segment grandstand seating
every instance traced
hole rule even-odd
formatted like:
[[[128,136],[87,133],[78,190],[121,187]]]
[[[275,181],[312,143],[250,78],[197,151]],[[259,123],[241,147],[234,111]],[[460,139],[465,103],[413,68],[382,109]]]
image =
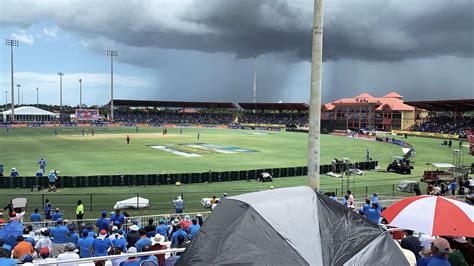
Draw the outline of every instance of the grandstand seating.
[[[458,135],[465,138],[465,130],[474,128],[474,117],[460,117],[455,120],[451,117],[445,116],[440,117],[434,117],[423,123],[413,126],[412,131],[428,132],[448,134],[453,134]]]

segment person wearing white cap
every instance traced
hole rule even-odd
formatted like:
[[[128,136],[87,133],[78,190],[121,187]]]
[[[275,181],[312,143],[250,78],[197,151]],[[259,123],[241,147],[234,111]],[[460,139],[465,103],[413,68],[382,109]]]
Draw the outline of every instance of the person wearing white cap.
[[[65,252],[57,256],[57,260],[60,261],[68,260],[79,259],[80,257],[75,251],[76,247],[74,243],[69,242],[65,244]],[[79,264],[75,263],[61,263],[61,265],[70,266],[76,266]]]
[[[173,203],[175,207],[177,215],[179,213],[183,213],[184,207],[184,202],[181,197],[182,196],[178,196],[174,201],[173,199]]]
[[[11,168],[11,172],[10,176],[13,177],[19,177],[19,172],[15,169],[17,168],[12,167],[14,168]]]
[[[152,244],[151,249],[152,251],[159,250],[166,250],[167,248],[168,247],[164,244],[166,240],[166,239],[163,235],[157,234],[152,238],[151,237]],[[156,255],[158,259],[158,265],[165,265],[165,254],[159,254],[161,255]]]

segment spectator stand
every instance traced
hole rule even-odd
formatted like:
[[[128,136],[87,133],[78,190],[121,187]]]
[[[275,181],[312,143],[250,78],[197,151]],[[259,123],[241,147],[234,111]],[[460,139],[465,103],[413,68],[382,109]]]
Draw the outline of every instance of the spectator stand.
[[[271,128],[286,127],[295,128],[298,126],[304,126],[308,124],[309,118],[309,106],[304,103],[239,103],[239,105],[243,110],[239,118],[239,124],[245,127],[262,127]]]

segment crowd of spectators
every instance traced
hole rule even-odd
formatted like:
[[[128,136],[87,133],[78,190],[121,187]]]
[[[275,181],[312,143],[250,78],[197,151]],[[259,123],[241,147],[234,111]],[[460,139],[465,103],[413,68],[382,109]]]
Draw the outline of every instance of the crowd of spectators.
[[[412,131],[427,132],[439,133],[446,134],[452,134],[461,136],[465,136],[465,131],[469,129],[474,129],[474,117],[466,117],[468,116],[459,117],[455,120],[452,116],[443,116],[439,117],[434,117],[423,123],[413,126]]]
[[[147,112],[139,110],[131,110],[129,111],[116,111],[114,114],[114,119],[116,122],[135,123],[144,123],[161,124],[166,123],[189,124],[224,124],[224,125],[232,123],[234,117],[232,114],[224,113],[219,113],[201,112],[191,113],[167,111],[153,111]]]
[[[274,124],[295,125],[307,125],[309,122],[309,117],[308,113],[253,113],[249,112],[243,114],[239,121],[240,123],[259,124]]]
[[[173,216],[166,216],[160,219],[149,218],[146,224],[141,224],[136,220],[117,210],[109,215],[105,210],[101,212],[101,216],[93,223],[85,223],[78,220],[71,222],[63,218],[62,212],[57,208],[52,211],[51,202],[47,201],[44,207],[44,216],[37,208],[30,216],[27,224],[22,221],[28,219],[23,211],[20,218],[10,204],[6,209],[8,213],[8,224],[0,217],[0,231],[11,232],[20,227],[23,233],[16,236],[14,243],[5,239],[0,239],[0,265],[31,265],[36,262],[56,262],[73,259],[86,258],[160,250],[165,250],[171,248],[186,248],[199,231],[204,221],[203,217],[199,214],[194,217],[187,215],[177,214]],[[149,265],[173,265],[179,257],[179,253],[169,255],[161,254],[146,256],[124,257],[111,260],[112,265],[123,266],[141,265],[142,262],[147,261]],[[105,265],[105,261],[95,260],[94,265]],[[78,204],[77,211],[81,208],[82,204]]]

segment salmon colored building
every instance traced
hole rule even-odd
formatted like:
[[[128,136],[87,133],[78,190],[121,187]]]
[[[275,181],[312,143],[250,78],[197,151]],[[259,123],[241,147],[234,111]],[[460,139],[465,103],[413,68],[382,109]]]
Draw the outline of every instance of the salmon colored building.
[[[401,95],[395,92],[391,92],[382,97],[373,97],[367,93],[363,93],[352,98],[343,98],[323,105],[321,119],[327,122],[336,122],[332,124],[338,125],[339,129],[351,129],[366,128],[378,130],[398,130],[409,129],[415,124],[416,112],[415,107],[405,104]]]

